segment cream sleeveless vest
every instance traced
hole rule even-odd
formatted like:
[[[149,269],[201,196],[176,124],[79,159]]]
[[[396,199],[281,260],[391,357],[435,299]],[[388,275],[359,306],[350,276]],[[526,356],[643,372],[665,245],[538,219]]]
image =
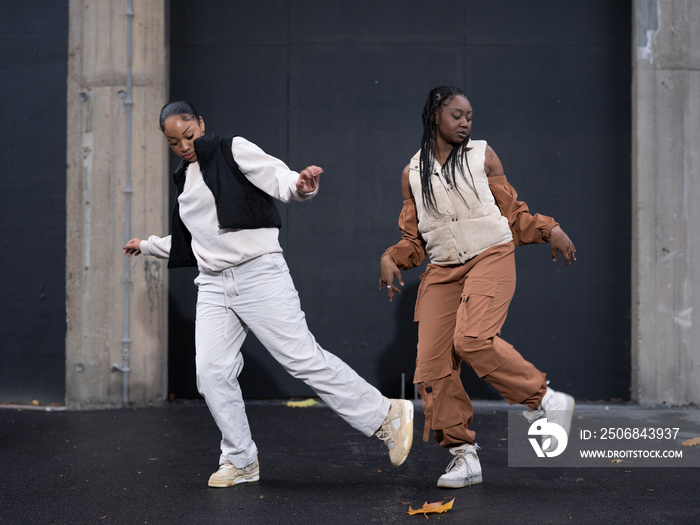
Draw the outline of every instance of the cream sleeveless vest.
[[[478,195],[468,186],[459,173],[456,174],[456,182],[463,199],[456,193],[455,189],[444,177],[440,166],[436,161],[431,181],[436,202],[442,216],[435,216],[425,209],[423,203],[419,167],[420,151],[411,159],[409,181],[416,204],[419,230],[426,243],[426,249],[431,263],[442,265],[462,264],[492,246],[509,242],[513,239],[507,219],[501,213],[490,190],[487,176],[484,170],[485,154],[487,141],[469,141],[467,152],[467,157]],[[465,174],[469,178],[469,170],[464,167]]]

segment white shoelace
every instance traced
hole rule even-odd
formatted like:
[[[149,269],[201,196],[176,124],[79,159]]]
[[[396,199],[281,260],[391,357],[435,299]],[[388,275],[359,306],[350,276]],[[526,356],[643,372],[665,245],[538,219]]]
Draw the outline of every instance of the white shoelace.
[[[460,459],[464,461],[465,465],[466,465],[468,474],[472,474],[472,471],[465,457],[469,452],[465,450],[460,453],[455,454],[454,458],[452,460],[448,465],[445,471],[447,474],[451,471],[453,467],[457,465],[457,463]],[[473,445],[475,450],[481,450],[477,444]]]
[[[445,471],[447,473],[449,473],[457,463],[460,459],[461,460],[465,463],[469,472],[469,468],[463,455],[456,455],[448,465]]]
[[[388,447],[390,444],[392,436],[391,423],[385,421],[382,425],[380,429],[375,433],[376,437],[385,443]]]

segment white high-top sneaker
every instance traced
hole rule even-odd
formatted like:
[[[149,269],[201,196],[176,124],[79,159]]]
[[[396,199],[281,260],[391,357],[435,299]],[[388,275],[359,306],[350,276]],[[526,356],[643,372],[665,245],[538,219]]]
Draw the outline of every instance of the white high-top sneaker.
[[[522,412],[524,416],[528,421],[533,422],[541,418],[547,418],[548,422],[555,423],[562,427],[568,436],[570,431],[575,404],[574,398],[567,394],[555,391],[547,386],[547,390],[538,409],[530,409]],[[550,444],[544,451],[549,452],[555,450],[557,446],[557,442],[556,438],[552,437]],[[543,442],[547,438],[543,436]]]
[[[477,484],[482,482],[482,471],[477,452],[480,448],[475,444],[473,445],[465,444],[458,447],[450,448],[449,451],[454,457],[446,469],[445,473],[438,479],[437,486],[443,488],[460,488]]]

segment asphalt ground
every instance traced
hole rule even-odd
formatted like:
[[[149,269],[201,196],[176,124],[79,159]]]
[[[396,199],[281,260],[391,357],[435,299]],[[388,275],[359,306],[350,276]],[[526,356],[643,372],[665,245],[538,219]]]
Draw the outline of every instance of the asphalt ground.
[[[508,468],[508,415],[503,403],[475,402],[475,423],[484,483],[463,489],[438,489],[435,483],[452,457],[433,441],[422,442],[423,415],[417,405],[414,447],[405,464],[394,468],[381,441],[357,433],[323,404],[308,408],[289,408],[284,401],[249,402],[248,414],[259,451],[261,480],[225,489],[208,488],[207,479],[218,466],[220,434],[203,402],[177,402],[158,407],[94,411],[51,411],[6,407],[0,410],[0,524],[274,524],[425,523],[426,515],[407,515],[408,508],[455,498],[451,511],[428,515],[429,523],[546,524],[575,523],[700,524],[699,470],[695,468],[648,468],[626,465],[596,468]]]

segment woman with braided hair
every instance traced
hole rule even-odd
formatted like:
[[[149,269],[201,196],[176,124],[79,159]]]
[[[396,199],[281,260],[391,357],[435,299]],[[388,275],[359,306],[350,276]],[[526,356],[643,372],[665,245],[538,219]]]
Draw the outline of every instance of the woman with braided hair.
[[[401,184],[404,202],[399,221],[402,239],[383,253],[380,262],[380,289],[385,285],[390,302],[403,284],[401,272],[421,265],[428,256],[430,261],[422,277],[416,301],[414,321],[418,324],[417,358],[414,380],[423,401],[425,424],[423,439],[427,441],[431,427],[437,442],[454,456],[438,483],[438,487],[457,488],[481,483],[482,477],[474,431],[470,430],[474,409],[459,377],[462,360],[488,382],[511,404],[522,404],[528,407],[524,416],[533,421],[545,415],[569,432],[574,405],[573,397],[550,389],[544,375],[499,336],[515,289],[514,245],[549,242],[553,261],[561,252],[566,267],[575,259],[575,246],[553,218],[531,213],[507,181],[500,159],[486,141],[470,139],[473,109],[462,89],[445,85],[431,90],[423,110],[423,136],[420,150],[403,170]]]

